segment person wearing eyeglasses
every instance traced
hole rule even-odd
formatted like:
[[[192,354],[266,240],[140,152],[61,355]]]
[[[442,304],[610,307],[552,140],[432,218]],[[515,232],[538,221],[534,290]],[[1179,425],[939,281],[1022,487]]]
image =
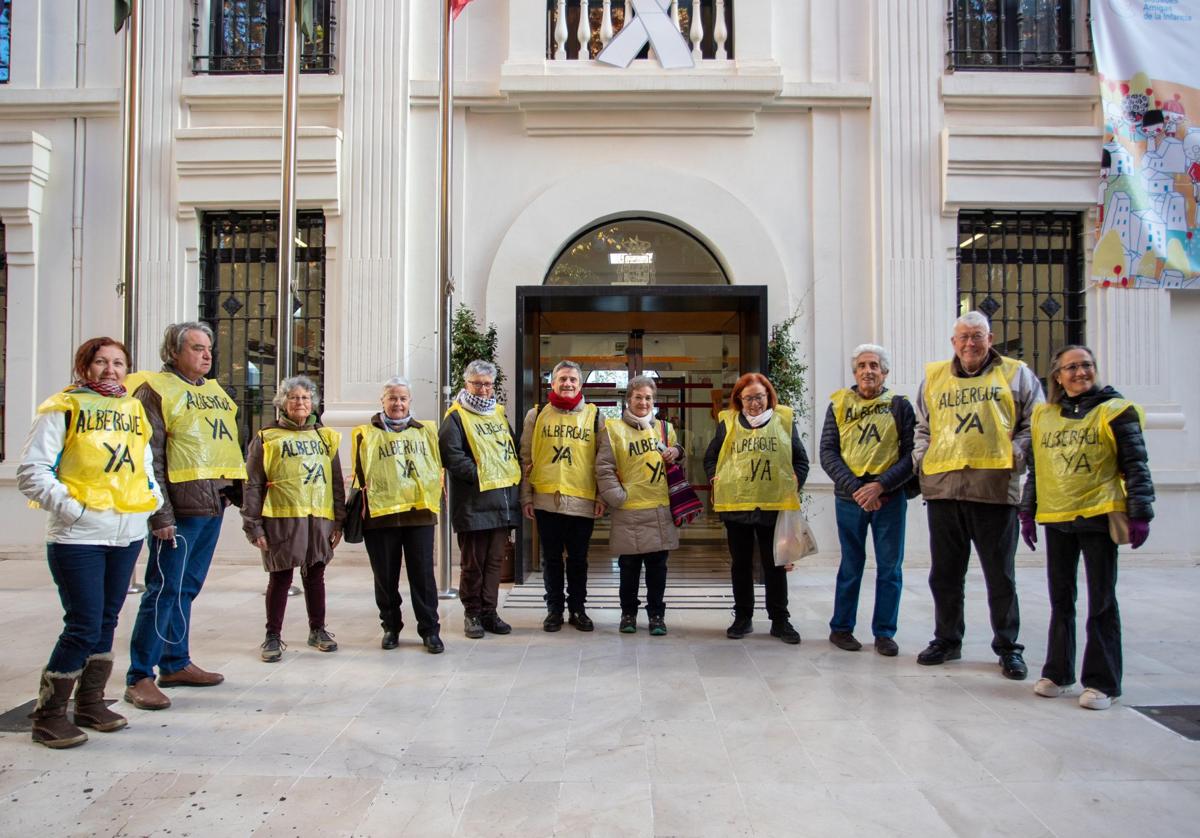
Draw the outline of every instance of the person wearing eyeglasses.
[[[991,645],[1005,677],[1021,681],[1028,675],[1019,638],[1019,610],[1014,570],[1018,534],[1017,507],[1020,501],[1020,478],[1026,467],[1030,443],[1030,422],[1034,408],[1043,401],[1042,387],[1034,372],[1022,362],[1001,355],[994,347],[989,319],[979,311],[971,311],[955,320],[951,341],[954,354],[950,360],[928,363],[914,406],[917,416],[912,460],[927,504],[931,559],[929,583],[935,606],[935,636],[916,659],[921,665],[940,665],[960,658],[965,629],[964,612],[965,581],[972,544],[977,552],[984,575],[993,634]]]
[[[729,639],[740,639],[753,632],[752,618],[755,606],[753,564],[756,541],[765,585],[765,607],[771,623],[770,635],[790,644],[799,644],[802,638],[790,622],[786,568],[774,564],[775,525],[780,511],[800,509],[800,494],[809,470],[809,461],[800,438],[792,407],[781,405],[770,379],[760,373],[746,373],[737,380],[730,395],[729,409],[720,412],[715,436],[705,452],[704,468],[712,488],[713,507],[725,525],[731,560],[731,582],[735,605],[733,621],[725,633]]]
[[[1075,682],[1077,569],[1082,551],[1089,595],[1079,704],[1086,709],[1104,710],[1121,694],[1122,668],[1121,627],[1116,593],[1118,541],[1125,542],[1122,524],[1126,521],[1130,549],[1138,549],[1148,537],[1155,496],[1143,433],[1144,415],[1140,407],[1126,400],[1111,386],[1098,386],[1094,355],[1086,346],[1070,345],[1058,350],[1052,358],[1048,386],[1048,403],[1035,408],[1032,419],[1032,457],[1021,506],[1021,534],[1030,549],[1036,549],[1038,522],[1046,530],[1047,574],[1051,611],[1046,660],[1034,690],[1037,695],[1052,698],[1064,695]]]
[[[461,552],[459,594],[464,610],[464,635],[476,640],[488,633],[503,635],[511,633],[511,626],[498,615],[498,596],[502,562],[511,532],[519,523],[518,485],[522,476],[513,433],[503,406],[498,403],[495,386],[497,367],[486,360],[473,360],[464,368],[464,386],[444,417],[438,434],[442,462],[448,475],[451,518]]]

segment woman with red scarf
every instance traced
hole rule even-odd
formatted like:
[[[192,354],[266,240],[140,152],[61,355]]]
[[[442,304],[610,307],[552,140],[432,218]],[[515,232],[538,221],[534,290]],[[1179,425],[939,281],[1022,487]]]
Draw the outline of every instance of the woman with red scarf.
[[[32,728],[33,741],[51,748],[70,748],[88,740],[79,725],[108,733],[126,726],[126,719],[106,707],[103,691],[113,667],[112,640],[150,514],[163,505],[162,493],[154,478],[150,425],[141,403],[127,393],[124,383],[130,362],[124,345],[108,337],[97,337],[84,342],[74,354],[74,384],[43,402],[25,444],[17,474],[19,491],[49,513],[46,538],[48,563],[64,609],[64,628],[42,674]],[[66,717],[67,703],[76,684],[74,724]]]

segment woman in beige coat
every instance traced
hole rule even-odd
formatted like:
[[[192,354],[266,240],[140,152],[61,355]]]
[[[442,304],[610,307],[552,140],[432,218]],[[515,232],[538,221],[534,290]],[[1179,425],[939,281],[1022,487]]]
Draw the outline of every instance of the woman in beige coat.
[[[636,633],[636,614],[639,606],[638,593],[642,567],[645,566],[647,597],[646,609],[651,636],[667,635],[664,598],[668,552],[679,546],[679,534],[671,513],[665,467],[672,463],[683,463],[684,453],[669,422],[654,419],[655,381],[647,376],[637,376],[628,383],[625,411],[620,419],[608,419],[599,438],[596,462],[597,488],[603,500],[612,509],[610,548],[619,554],[621,619],[620,632]]]

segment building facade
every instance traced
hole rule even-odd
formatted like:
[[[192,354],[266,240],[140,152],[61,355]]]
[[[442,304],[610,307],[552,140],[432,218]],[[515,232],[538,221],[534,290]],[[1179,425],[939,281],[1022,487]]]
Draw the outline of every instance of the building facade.
[[[597,63],[593,56],[625,23],[624,0],[476,0],[456,22],[452,265],[459,301],[496,326],[512,403],[528,408],[555,353],[585,354],[598,395],[629,372],[652,368],[678,384],[678,410],[699,417],[738,371],[759,367],[769,327],[798,312],[793,331],[808,365],[805,427],[812,457],[828,395],[850,381],[848,352],[860,342],[881,343],[893,352],[892,389],[914,395],[926,362],[949,357],[952,320],[975,307],[992,316],[997,346],[1046,374],[1049,352],[1069,340],[1094,347],[1102,378],[1145,406],[1160,511],[1148,549],[1162,553],[1192,550],[1183,511],[1200,496],[1200,395],[1184,352],[1200,335],[1200,296],[1183,291],[1096,290],[1085,282],[1097,210],[1102,113],[1089,57],[1086,3],[859,0],[680,0],[663,10],[693,47],[694,68],[665,70],[650,51],[623,68]],[[326,424],[348,429],[376,410],[379,382],[398,373],[414,381],[416,416],[435,415],[439,10],[435,0],[322,0],[300,83],[296,324],[296,369],[321,377]],[[216,372],[251,416],[268,404],[274,379],[275,260],[281,147],[280,2],[165,1],[144,3],[139,269],[141,287],[136,364],[154,368],[162,327],[181,319],[208,319],[218,332]],[[86,336],[121,333],[120,275],[123,35],[113,35],[108,3],[36,0],[11,9],[8,80],[0,85],[0,216],[5,237],[3,427],[0,499],[7,545],[38,544],[43,523],[14,489],[21,443],[39,402],[66,382],[73,347]],[[816,467],[808,487],[819,540],[835,545],[830,483]],[[1149,223],[1110,210],[1105,221],[1133,238],[1166,234]],[[909,548],[925,553],[924,513],[913,506]],[[519,308],[531,288],[548,289],[540,308]],[[703,422],[697,417],[690,450],[702,450]]]

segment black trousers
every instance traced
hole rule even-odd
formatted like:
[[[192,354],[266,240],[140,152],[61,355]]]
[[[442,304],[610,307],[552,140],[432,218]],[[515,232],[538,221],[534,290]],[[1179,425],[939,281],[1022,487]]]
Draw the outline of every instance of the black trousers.
[[[547,607],[548,611],[561,613],[565,607],[573,612],[583,610],[587,594],[587,556],[589,543],[594,527],[594,518],[535,510],[535,514],[542,551],[542,567]],[[564,580],[564,550],[566,555]],[[564,598],[564,581],[567,594]]]
[[[476,617],[496,615],[502,562],[508,539],[509,527],[457,533],[460,550],[460,571],[459,598],[463,605],[464,615]]]
[[[767,615],[773,621],[789,619],[787,576],[786,569],[774,565],[774,523],[767,525],[742,524],[726,521],[727,540],[731,557],[731,580],[735,604],[735,617],[748,618],[753,615],[755,604],[753,573],[754,547],[757,539],[764,582]]]
[[[646,612],[648,617],[663,617],[665,613],[664,593],[666,585],[668,550],[648,553],[619,556],[618,562],[620,574],[619,595],[622,614],[636,614],[639,607],[639,586],[643,564],[645,569],[647,601]]]
[[[935,638],[953,645],[961,645],[965,631],[964,616],[965,578],[972,544],[978,553],[986,584],[991,625],[993,632],[992,649],[998,656],[1010,651],[1021,652],[1024,647],[1017,642],[1019,630],[1019,613],[1015,575],[1015,555],[1019,533],[1016,508],[1010,505],[948,500],[929,500],[928,506],[931,558],[929,583],[935,606]]]
[[[433,564],[434,525],[364,529],[364,540],[374,577],[375,596],[382,626],[386,630],[399,632],[403,625],[401,614],[402,597],[399,591],[399,584],[402,558],[406,559],[408,580],[413,611],[417,621],[418,633],[422,637],[439,632],[440,626],[437,608],[438,600]]]
[[[1086,638],[1081,677],[1082,685],[1115,697],[1121,694],[1122,671],[1121,626],[1116,594],[1117,570],[1117,546],[1105,532],[1075,532],[1045,527],[1048,558],[1047,573],[1051,611],[1046,661],[1041,674],[1062,687],[1075,683],[1077,570],[1081,550],[1084,559],[1088,596],[1088,615],[1086,623]]]

